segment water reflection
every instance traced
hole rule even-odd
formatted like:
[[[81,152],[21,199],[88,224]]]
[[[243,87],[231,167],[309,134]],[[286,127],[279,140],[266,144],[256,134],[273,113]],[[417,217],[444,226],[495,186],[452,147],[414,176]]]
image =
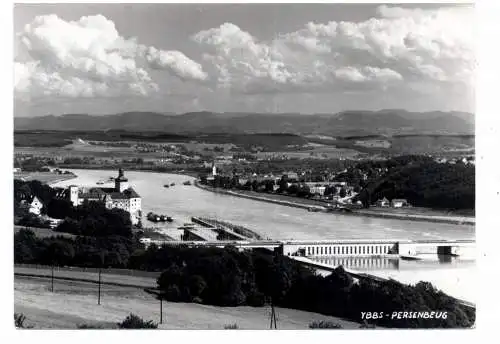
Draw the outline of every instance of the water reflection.
[[[315,262],[327,265],[334,267],[342,265],[344,267],[348,269],[357,270],[372,270],[399,269],[399,258],[381,257],[310,257],[309,259]]]
[[[333,267],[342,266],[350,270],[367,271],[390,270],[421,270],[447,268],[465,267],[474,264],[474,260],[469,258],[461,258],[448,255],[423,255],[414,260],[407,260],[396,257],[337,257],[309,257],[309,259],[315,262]]]

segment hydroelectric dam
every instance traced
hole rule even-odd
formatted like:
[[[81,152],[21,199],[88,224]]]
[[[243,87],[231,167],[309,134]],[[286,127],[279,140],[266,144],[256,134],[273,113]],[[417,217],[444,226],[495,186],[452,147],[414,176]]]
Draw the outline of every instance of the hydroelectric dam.
[[[177,241],[155,240],[144,239],[143,242],[147,247],[151,244],[171,246],[177,246],[182,245],[192,247],[196,246],[207,247],[224,247],[231,246],[241,250],[250,249],[266,249],[274,251],[286,256],[319,257],[334,257],[338,256],[349,257],[392,256],[406,257],[411,258],[423,254],[450,255],[459,256],[470,250],[475,248],[475,240],[344,240],[306,241],[302,240],[298,241],[292,240],[251,240],[183,241]]]

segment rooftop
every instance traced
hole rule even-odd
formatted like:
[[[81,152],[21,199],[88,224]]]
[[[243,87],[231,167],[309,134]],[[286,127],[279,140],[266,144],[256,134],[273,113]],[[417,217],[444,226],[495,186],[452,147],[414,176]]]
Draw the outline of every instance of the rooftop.
[[[98,199],[104,199],[105,196],[108,196],[115,200],[122,199],[140,198],[140,195],[131,187],[130,187],[122,192],[115,191],[117,190],[113,188],[93,188],[85,190],[86,189],[82,190],[78,193],[80,198]]]

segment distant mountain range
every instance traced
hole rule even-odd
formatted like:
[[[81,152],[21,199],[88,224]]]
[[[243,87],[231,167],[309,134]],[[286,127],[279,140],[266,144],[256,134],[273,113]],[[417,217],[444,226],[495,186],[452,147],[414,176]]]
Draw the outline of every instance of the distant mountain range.
[[[228,113],[195,112],[178,115],[149,112],[131,112],[109,115],[68,114],[59,116],[46,116],[14,119],[14,130],[57,130],[68,131],[72,130],[85,131],[119,130],[136,131],[161,131],[171,133],[277,133],[316,134],[336,136],[363,135],[428,134],[474,134],[474,114],[462,112],[410,112],[403,110],[382,110],[380,111],[347,111],[334,114],[298,114]]]

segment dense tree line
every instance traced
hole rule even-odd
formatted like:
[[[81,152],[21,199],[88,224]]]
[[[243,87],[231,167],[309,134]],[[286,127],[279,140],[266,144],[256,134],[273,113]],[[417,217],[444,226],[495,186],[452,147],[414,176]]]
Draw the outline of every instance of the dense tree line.
[[[46,228],[50,228],[50,221],[44,220],[40,217],[34,214],[30,213],[25,209],[23,210],[25,211],[16,213],[16,215],[20,216],[19,220],[17,221],[17,225],[28,227]]]
[[[97,237],[79,236],[74,239],[61,236],[38,238],[30,229],[22,229],[14,235],[14,263],[41,264],[63,266],[98,267],[104,266],[105,267],[124,268],[128,266],[130,258],[135,252],[143,247],[135,238],[129,238],[115,235],[104,237]]]
[[[168,265],[158,280],[158,285],[165,298],[172,301],[195,302],[225,306],[249,305],[260,306],[269,300],[277,306],[305,310],[360,321],[360,313],[375,310],[390,314],[395,311],[433,311],[437,310],[448,313],[446,319],[406,319],[392,320],[386,317],[375,320],[376,325],[392,327],[469,327],[474,324],[475,313],[461,306],[452,298],[437,290],[429,283],[421,282],[415,286],[406,286],[395,281],[379,282],[369,282],[362,280],[356,283],[351,276],[340,267],[329,276],[323,277],[302,266],[298,263],[286,257],[261,251],[241,252],[231,249],[202,248],[198,249],[180,248],[152,247],[145,252],[153,260],[139,267],[156,269]]]
[[[117,235],[125,237],[132,237],[132,226],[130,218],[130,214],[126,211],[118,208],[107,209],[102,202],[85,202],[81,205],[74,207],[65,200],[57,200],[56,205],[52,202],[49,206],[49,215],[57,215],[56,218],[66,218],[63,222],[56,227],[55,231],[70,233],[78,235],[91,236],[102,236]],[[65,208],[58,208],[59,204],[66,204]],[[67,210],[66,214],[61,210]]]

